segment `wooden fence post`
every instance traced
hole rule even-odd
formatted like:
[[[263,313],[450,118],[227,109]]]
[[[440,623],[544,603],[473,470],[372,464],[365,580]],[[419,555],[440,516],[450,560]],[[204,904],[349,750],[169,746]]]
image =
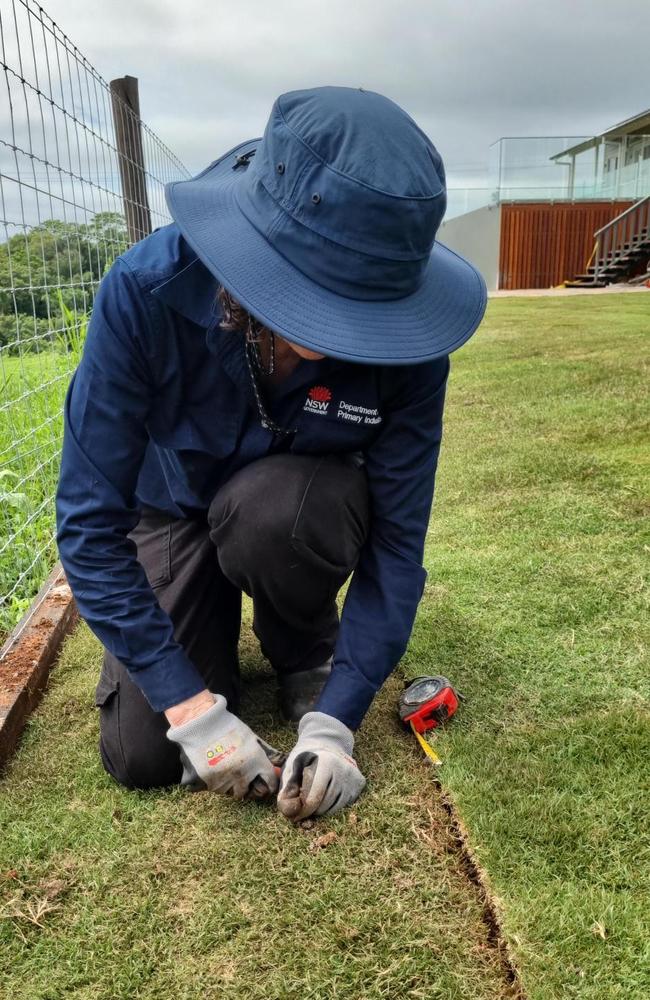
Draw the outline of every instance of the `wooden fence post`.
[[[139,106],[138,81],[136,77],[127,76],[110,81],[112,111],[118,155],[126,222],[129,242],[134,243],[151,233],[151,218],[147,195],[145,168]]]

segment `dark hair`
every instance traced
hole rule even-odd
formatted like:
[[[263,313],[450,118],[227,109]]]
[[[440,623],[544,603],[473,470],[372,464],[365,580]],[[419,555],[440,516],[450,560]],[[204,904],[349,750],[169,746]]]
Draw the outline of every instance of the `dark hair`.
[[[224,286],[220,285],[217,292],[217,300],[221,309],[222,317],[218,326],[223,330],[229,332],[233,331],[252,332],[258,337],[267,332],[265,327],[248,312],[231,294]]]

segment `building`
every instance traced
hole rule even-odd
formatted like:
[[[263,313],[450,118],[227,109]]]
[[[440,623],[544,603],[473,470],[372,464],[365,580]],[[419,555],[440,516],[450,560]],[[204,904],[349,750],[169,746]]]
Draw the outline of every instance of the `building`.
[[[628,198],[636,200],[650,193],[650,109],[609,129],[600,135],[579,142],[555,154],[551,159],[556,163],[568,166],[567,188],[569,198],[589,196],[590,191],[594,197]]]
[[[593,137],[502,137],[490,149],[490,177],[487,189],[450,189],[448,212],[440,232],[441,241],[471,259],[482,271],[490,289],[551,287],[566,282],[600,285],[645,274],[650,264],[650,109]]]

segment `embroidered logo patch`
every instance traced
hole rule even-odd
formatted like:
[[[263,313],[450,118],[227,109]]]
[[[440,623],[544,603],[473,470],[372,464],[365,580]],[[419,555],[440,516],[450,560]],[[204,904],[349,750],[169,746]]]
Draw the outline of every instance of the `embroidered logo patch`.
[[[372,426],[382,424],[382,418],[377,407],[370,407],[357,403],[352,403],[341,399],[338,404],[334,404],[336,411],[336,420],[350,424]],[[323,385],[317,385],[309,389],[303,411],[323,416],[328,414],[333,395],[331,389]]]
[[[332,397],[332,393],[330,389],[325,386],[314,386],[309,391],[304,407],[305,411],[323,415],[326,414]]]
[[[377,408],[373,408],[341,400],[338,405],[337,419],[343,420],[354,424],[375,425],[382,423],[382,418]]]

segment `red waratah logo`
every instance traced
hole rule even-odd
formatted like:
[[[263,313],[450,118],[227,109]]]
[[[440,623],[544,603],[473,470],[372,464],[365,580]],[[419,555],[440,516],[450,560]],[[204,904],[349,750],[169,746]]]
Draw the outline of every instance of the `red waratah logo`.
[[[312,400],[318,402],[328,402],[331,400],[332,396],[331,390],[324,386],[315,386],[309,390],[308,396]]]

